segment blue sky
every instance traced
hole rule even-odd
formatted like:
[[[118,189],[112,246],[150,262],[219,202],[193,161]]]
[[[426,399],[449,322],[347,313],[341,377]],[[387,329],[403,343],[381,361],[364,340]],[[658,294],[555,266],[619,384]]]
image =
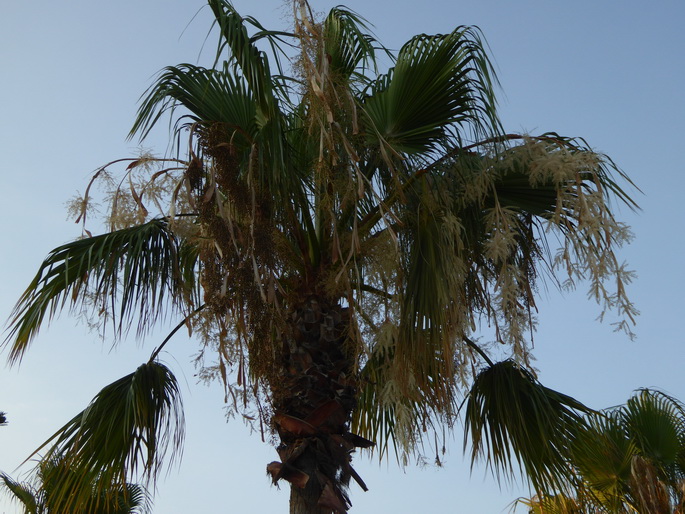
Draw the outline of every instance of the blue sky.
[[[540,289],[540,326],[534,342],[541,382],[599,408],[624,402],[635,388],[655,385],[685,400],[682,317],[685,282],[682,195],[685,70],[683,65],[685,5],[681,2],[503,1],[427,2],[420,8],[410,1],[346,3],[375,25],[375,33],[388,47],[397,48],[413,34],[451,31],[456,25],[478,25],[486,36],[501,83],[500,114],[507,130],[535,133],[550,131],[585,137],[592,147],[611,156],[645,193],[635,195],[644,210],[638,214],[623,209],[620,216],[634,228],[635,241],[621,253],[639,275],[630,292],[640,311],[634,343],[595,320],[599,308],[586,300],[583,287],[573,295]],[[50,249],[79,235],[78,227],[67,221],[64,202],[84,188],[91,172],[105,162],[136,153],[136,144],[126,140],[140,96],[163,66],[197,60],[212,18],[201,0],[87,1],[54,2],[39,0],[5,4],[0,22],[0,63],[4,72],[0,87],[0,189],[3,193],[3,221],[0,225],[0,317],[4,319]],[[264,466],[277,458],[275,451],[237,421],[224,422],[221,388],[197,385],[189,361],[196,346],[181,336],[171,344],[164,360],[180,375],[184,388],[188,436],[183,462],[159,482],[154,513],[172,514],[188,512],[285,512],[289,493],[270,487]],[[20,368],[0,370],[0,409],[9,412],[10,424],[0,430],[0,470],[11,473],[33,449],[87,404],[100,388],[136,368],[160,340],[126,341],[113,351],[66,314],[41,333]],[[457,428],[443,469],[410,467],[405,470],[359,456],[357,469],[370,487],[368,494],[352,487],[353,512],[429,512],[500,513],[526,488],[499,484],[480,468],[472,473],[461,455],[461,429]],[[254,15],[268,28],[282,28],[287,22],[288,5],[276,0],[234,2],[241,13]],[[160,130],[145,145],[160,153],[166,151],[166,134]],[[311,0],[314,10],[325,11],[335,3]],[[0,498],[0,513],[20,512]],[[205,57],[211,56],[214,40],[210,37]]]

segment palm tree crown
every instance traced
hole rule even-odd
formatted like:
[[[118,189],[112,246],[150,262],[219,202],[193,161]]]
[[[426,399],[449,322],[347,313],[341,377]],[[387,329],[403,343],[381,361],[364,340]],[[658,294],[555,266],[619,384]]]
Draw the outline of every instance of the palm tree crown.
[[[117,489],[104,492],[69,468],[66,462],[60,459],[49,459],[39,462],[34,477],[33,483],[16,481],[4,473],[0,473],[0,483],[4,491],[13,499],[21,504],[25,514],[143,514],[151,511],[151,504],[149,494],[142,486],[135,484],[122,484]],[[81,492],[76,494],[81,497],[78,504],[72,503],[64,491],[77,492],[80,488]],[[78,488],[74,487],[78,483]]]
[[[527,333],[533,328],[536,283],[542,276],[568,287],[585,278],[597,302],[620,313],[619,328],[628,329],[635,312],[624,291],[631,276],[613,253],[631,234],[613,215],[610,199],[635,207],[618,182],[630,183],[609,158],[593,152],[583,140],[548,133],[536,137],[504,133],[497,118],[494,91],[496,81],[478,30],[462,26],[447,34],[414,36],[394,55],[379,44],[358,14],[338,6],[321,20],[312,15],[305,0],[293,1],[293,32],[268,31],[252,18],[240,16],[226,0],[208,0],[220,34],[216,62],[210,69],[186,63],[164,69],[144,97],[130,136],[145,137],[166,113],[172,116],[178,156],[164,160],[146,155],[129,160],[122,179],[109,173],[118,160],[98,170],[75,211],[85,224],[93,183],[103,184],[111,204],[110,232],[69,243],[52,251],[15,307],[8,340],[11,361],[19,361],[44,321],[64,307],[97,311],[121,336],[134,324],[142,335],[165,313],[179,314],[200,340],[201,376],[222,379],[228,400],[280,437],[279,460],[268,466],[274,481],[285,479],[293,485],[293,502],[308,506],[301,512],[345,512],[350,503],[343,488],[351,478],[366,487],[349,463],[350,451],[377,443],[382,456],[391,444],[404,456],[416,447],[426,426],[452,422],[465,385],[489,354],[470,337],[483,325],[495,327],[493,338],[511,350],[514,373],[538,387],[528,367]],[[104,467],[112,480],[131,472],[138,462],[153,476],[163,441],[179,445],[182,434],[175,381],[167,368],[156,361],[160,347],[136,373],[104,389],[90,407],[56,434],[53,453],[73,455],[75,465]],[[125,457],[103,455],[96,438],[114,422],[131,436],[119,438]],[[126,422],[104,417],[88,421],[94,409],[105,413],[118,401]],[[562,394],[549,404],[573,412],[582,406]],[[379,52],[393,60],[388,72],[378,73]]]
[[[675,514],[685,512],[685,406],[678,400],[660,391],[643,389],[638,391],[623,405],[588,415],[574,430],[565,451],[567,478],[563,488],[547,492],[531,499],[522,499],[517,502],[526,506],[534,513],[624,513]]]

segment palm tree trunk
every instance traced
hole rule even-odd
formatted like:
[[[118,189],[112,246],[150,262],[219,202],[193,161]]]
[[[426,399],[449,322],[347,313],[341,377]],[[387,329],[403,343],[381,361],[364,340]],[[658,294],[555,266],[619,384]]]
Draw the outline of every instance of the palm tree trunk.
[[[282,441],[277,450],[282,461],[270,463],[267,469],[275,483],[282,478],[291,483],[290,514],[320,514],[345,513],[350,505],[345,490],[351,476],[366,489],[364,484],[350,465],[351,454],[356,447],[369,447],[372,443],[351,433],[349,429],[350,421],[357,399],[355,363],[349,348],[350,317],[347,309],[321,295],[311,295],[293,309],[289,321],[289,333],[284,335],[279,379],[271,382],[274,406],[273,423]]]
[[[319,491],[310,489],[306,487],[301,489],[294,485],[291,485],[290,497],[289,508],[290,506],[289,514],[330,514],[331,510],[328,508],[318,507],[318,502],[320,495]]]

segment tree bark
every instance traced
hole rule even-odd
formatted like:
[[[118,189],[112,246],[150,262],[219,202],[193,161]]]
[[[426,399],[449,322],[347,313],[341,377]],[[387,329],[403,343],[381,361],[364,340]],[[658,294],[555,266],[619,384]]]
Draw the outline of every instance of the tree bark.
[[[365,488],[359,477],[350,466],[351,454],[357,446],[368,447],[371,443],[349,432],[352,412],[356,405],[357,396],[355,363],[348,346],[349,314],[348,310],[320,295],[311,295],[291,310],[289,334],[284,334],[280,378],[271,384],[274,410],[273,424],[282,442],[277,449],[281,462],[272,462],[267,469],[275,483],[282,478],[291,483],[290,514],[345,514],[350,505],[345,490],[350,478],[354,478]]]
[[[325,508],[318,506],[318,502],[321,492],[315,487],[311,487],[309,483],[304,489],[291,484],[290,489],[290,514],[331,514],[332,511],[328,508]]]

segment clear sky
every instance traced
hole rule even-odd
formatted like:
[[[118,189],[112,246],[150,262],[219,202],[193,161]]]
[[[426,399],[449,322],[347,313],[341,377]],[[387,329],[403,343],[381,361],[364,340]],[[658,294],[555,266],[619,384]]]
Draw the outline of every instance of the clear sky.
[[[542,289],[535,352],[541,381],[598,409],[624,402],[636,387],[655,386],[685,400],[683,305],[685,282],[682,191],[685,103],[684,31],[685,4],[678,0],[649,3],[638,1],[425,1],[363,1],[346,3],[373,23],[378,38],[394,49],[416,33],[446,32],[458,25],[480,25],[489,43],[502,86],[500,113],[507,131],[547,132],[584,136],[594,148],[610,155],[645,193],[635,195],[644,210],[637,215],[624,208],[620,216],[634,227],[635,241],[621,253],[639,275],[630,292],[641,312],[634,343],[595,320],[599,308],[585,299],[585,290],[566,295]],[[125,141],[136,111],[138,98],[163,66],[197,61],[212,16],[201,0],[39,1],[4,3],[0,20],[0,186],[4,212],[0,228],[0,318],[5,319],[49,250],[79,235],[79,228],[66,221],[64,202],[85,186],[92,171],[103,163],[135,153],[135,144]],[[270,486],[264,466],[278,456],[238,421],[224,422],[221,389],[197,384],[189,360],[196,346],[181,335],[171,343],[164,359],[181,378],[186,408],[187,440],[183,462],[158,483],[155,514],[287,512],[288,492]],[[7,411],[10,425],[0,428],[0,470],[11,473],[29,453],[82,408],[101,388],[145,362],[159,337],[144,342],[126,341],[114,350],[65,314],[38,337],[20,368],[0,370],[0,410]],[[444,468],[399,468],[392,462],[382,465],[358,455],[356,467],[371,489],[367,494],[352,485],[353,512],[408,514],[418,512],[499,513],[527,490],[520,486],[499,485],[480,468],[471,473],[461,454],[461,427],[457,427]],[[235,1],[241,13],[254,15],[268,28],[285,28],[287,9],[280,0]],[[145,145],[162,154],[166,149],[165,132],[157,131]],[[316,11],[326,11],[334,2],[309,0]],[[0,498],[0,514],[20,512]],[[211,56],[214,39],[209,38],[205,57]]]

